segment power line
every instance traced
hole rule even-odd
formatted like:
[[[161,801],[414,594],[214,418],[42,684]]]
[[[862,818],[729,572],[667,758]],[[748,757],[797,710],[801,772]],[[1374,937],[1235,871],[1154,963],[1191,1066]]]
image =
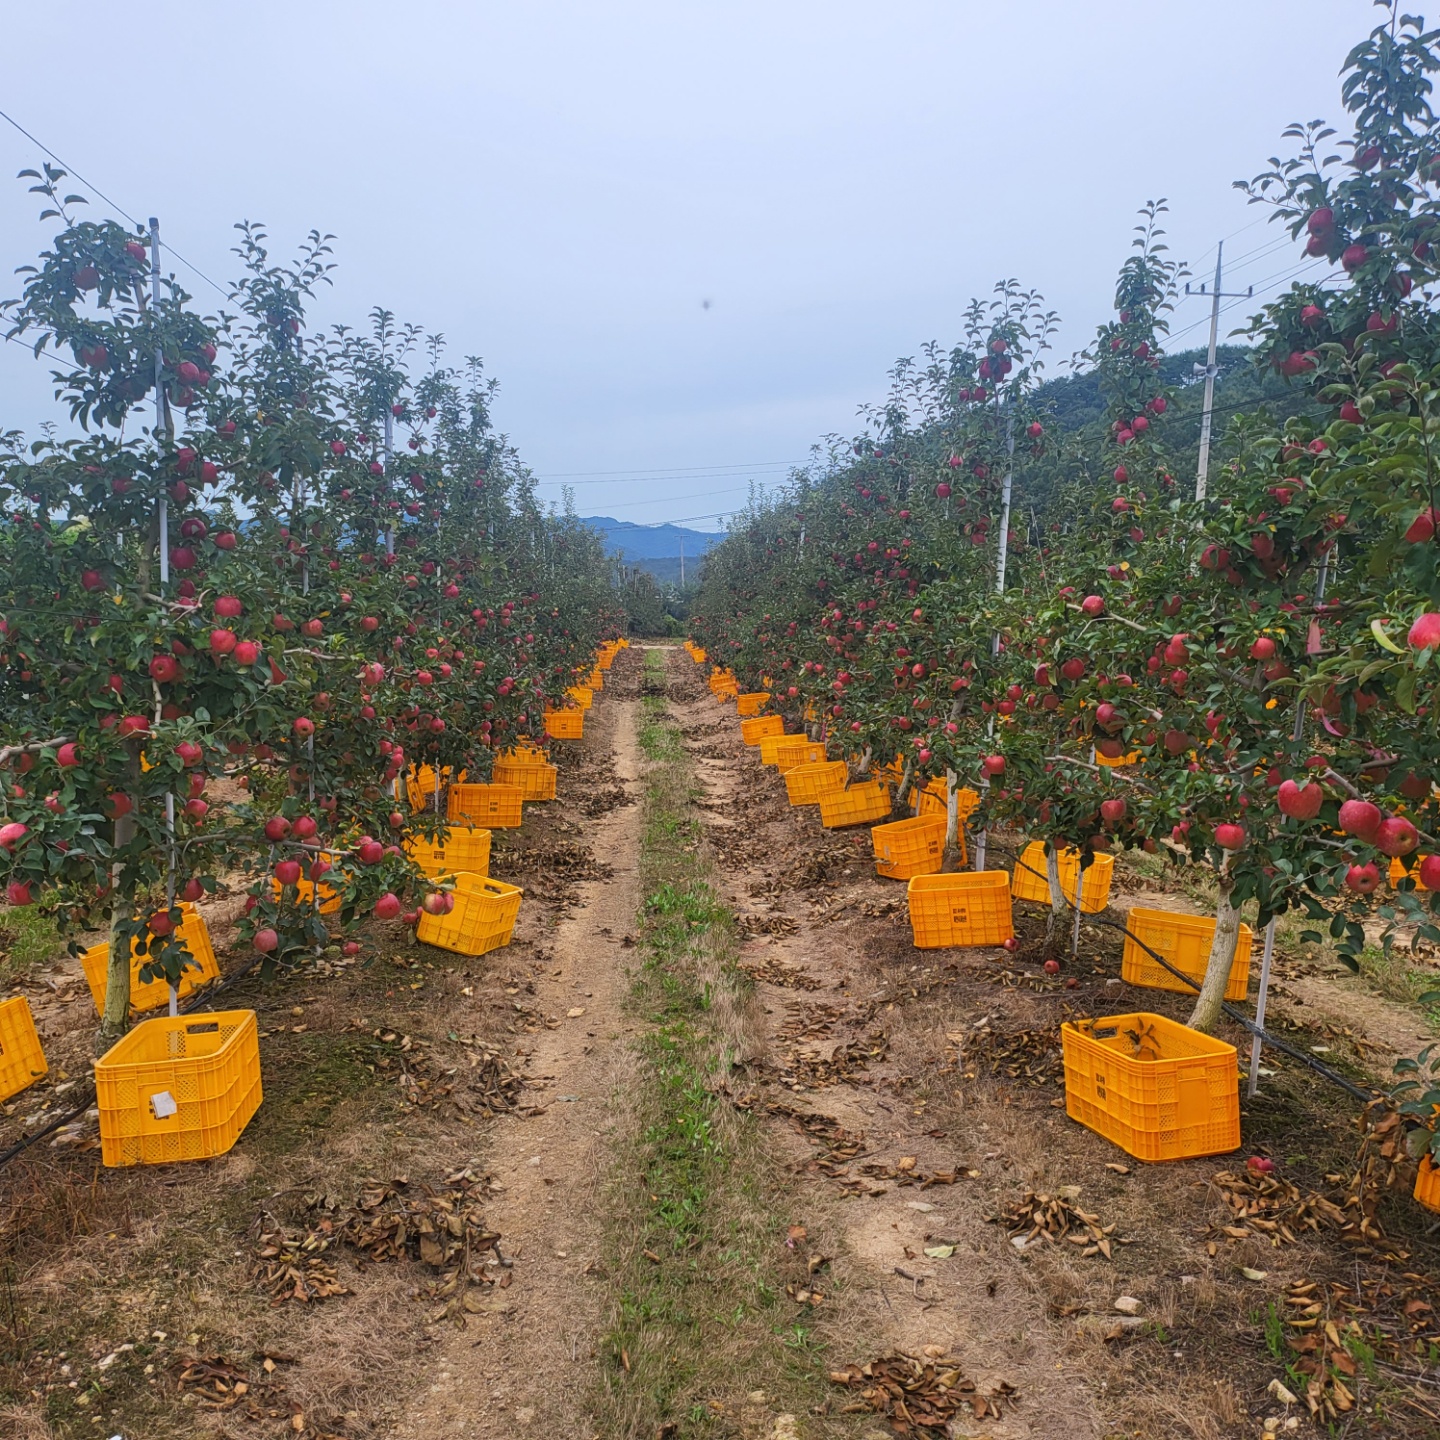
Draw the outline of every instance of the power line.
[[[723,464],[689,467],[667,467],[656,470],[626,469],[611,471],[571,472],[557,472],[552,475],[536,478],[546,482],[585,476],[609,477],[614,476],[629,476],[640,477],[653,476],[664,478],[701,471],[714,472],[717,476],[723,472],[738,470],[756,470],[782,468],[795,468],[796,461]]]
[[[6,112],[0,109],[0,117],[41,150],[58,165],[139,230],[144,228],[137,219],[70,164],[64,160]],[[184,257],[174,246],[162,240],[161,244],[179,261],[213,288],[225,299],[229,299],[231,292],[216,282],[197,266]]]

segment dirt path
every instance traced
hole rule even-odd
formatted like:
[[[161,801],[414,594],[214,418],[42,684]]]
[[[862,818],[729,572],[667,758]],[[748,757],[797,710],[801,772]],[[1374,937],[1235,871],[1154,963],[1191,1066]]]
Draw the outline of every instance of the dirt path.
[[[610,1104],[631,1063],[623,1002],[627,987],[624,939],[632,934],[638,902],[639,805],[615,808],[589,836],[596,854],[613,867],[613,879],[582,885],[581,899],[552,933],[553,963],[536,982],[536,1007],[567,1017],[561,1026],[538,1035],[526,1069],[527,1103],[544,1106],[543,1114],[499,1126],[484,1153],[483,1164],[505,1188],[487,1217],[511,1266],[512,1284],[497,1294],[493,1310],[446,1334],[429,1364],[430,1377],[395,1440],[433,1440],[453,1436],[510,1440],[519,1433],[579,1439],[590,1434],[582,1415],[585,1378],[592,1365],[600,1294],[593,1270],[598,1253],[597,1191],[614,1126]],[[613,708],[616,773],[621,782],[632,783],[639,777],[636,702],[606,699]]]
[[[1004,1230],[987,1222],[992,1196],[984,1180],[1016,1164],[1003,1134],[977,1113],[962,1130],[940,1129],[914,1084],[886,1052],[901,1042],[897,1006],[912,998],[867,957],[861,926],[872,919],[850,900],[875,889],[866,827],[848,835],[821,835],[804,844],[826,875],[817,886],[797,885],[784,872],[793,856],[797,812],[790,811],[774,771],[761,770],[756,753],[737,746],[734,721],[700,693],[674,704],[704,791],[707,822],[735,912],[773,930],[746,941],[739,963],[753,973],[763,1022],[762,1053],[748,1058],[757,1114],[784,1105],[771,1127],[773,1142],[798,1171],[796,1210],[821,1205],[833,1218],[845,1247],[831,1298],[832,1361],[860,1364],[894,1352],[948,1359],[985,1395],[995,1396],[999,1417],[984,1422],[984,1433],[1001,1440],[1100,1434],[1081,1365],[1067,1352],[1066,1337],[1046,1319],[1047,1298],[1018,1271]],[[848,1132],[839,1145],[816,1154],[811,1125],[817,1114]],[[681,692],[695,688],[678,653],[670,663]],[[826,913],[837,900],[849,915],[836,921]],[[832,1194],[837,1178],[849,1198],[836,1206]],[[1007,1386],[1019,1392],[1013,1407],[1005,1398]]]

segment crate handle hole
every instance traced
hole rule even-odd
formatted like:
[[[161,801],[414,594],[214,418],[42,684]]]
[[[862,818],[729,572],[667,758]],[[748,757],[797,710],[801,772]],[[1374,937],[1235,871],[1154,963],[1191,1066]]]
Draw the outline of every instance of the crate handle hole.
[[[216,1033],[220,1028],[218,1022],[187,1023],[186,1034],[197,1034]]]

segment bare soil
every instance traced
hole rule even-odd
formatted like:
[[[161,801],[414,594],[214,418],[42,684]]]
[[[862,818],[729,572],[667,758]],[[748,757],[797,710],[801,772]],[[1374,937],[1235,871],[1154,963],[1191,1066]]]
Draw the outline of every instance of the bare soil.
[[[704,1397],[657,1435],[597,1435],[590,1414],[617,1286],[605,1267],[608,1186],[630,1143],[639,1020],[628,1005],[640,900],[639,646],[621,655],[587,720],[586,740],[561,748],[561,797],[496,839],[491,871],[527,888],[514,944],[477,961],[420,946],[401,925],[371,925],[359,963],[330,962],[267,986],[247,977],[224,1000],[259,1014],[266,1101],[231,1154],[203,1164],[104,1171],[85,1119],[0,1171],[0,1435],[26,1440],[231,1438],[361,1440],[538,1435],[569,1440],[879,1440],[879,1436],[1224,1440],[1329,1434],[1418,1440],[1440,1434],[1440,1243],[1403,1184],[1381,1195],[1363,1234],[1345,1205],[1356,1166],[1358,1104],[1298,1062],[1268,1050],[1260,1096],[1241,1105],[1245,1148],[1233,1155],[1145,1166],[1066,1117],[1057,1026],[1073,1016],[1149,1010],[1184,1019],[1187,998],[1121,983],[1119,931],[1087,920],[1077,958],[1055,979],[1039,969],[1044,910],[1016,904],[1020,949],[915,950],[901,884],[874,876],[868,830],[823,832],[815,808],[794,809],[680,649],[668,652],[668,700],[697,777],[696,813],[741,934],[738,962],[754,983],[733,1026],[734,1060],[712,1082],[740,1124],[762,1127],[793,1244],[766,1264],[781,1297],[776,1343],[795,1346],[795,1383],[814,1403],[780,1414],[735,1357],[733,1393]],[[1363,1084],[1377,1084],[1428,1034],[1426,1017],[1286,944],[1278,956],[1270,1017],[1278,1034]],[[76,962],[32,965],[14,987],[31,998],[52,1068],[49,1078],[0,1108],[0,1150],[83,1093],[95,1013]],[[967,1402],[942,1428],[909,1426],[824,1375],[899,1355],[964,1381]],[[1235,1223],[1247,1155],[1271,1156],[1298,1201]],[[1110,919],[1132,901],[1196,908],[1121,857]],[[1305,1401],[1307,1343],[1341,1356],[1317,1394],[1334,1412],[1318,1423]],[[466,1256],[418,1237],[429,1217],[456,1215]],[[239,900],[228,895],[206,908],[220,950]],[[697,1316],[698,1336],[726,1346],[721,1316]],[[994,864],[1020,842],[994,836]],[[804,1253],[824,1250],[809,1283]]]

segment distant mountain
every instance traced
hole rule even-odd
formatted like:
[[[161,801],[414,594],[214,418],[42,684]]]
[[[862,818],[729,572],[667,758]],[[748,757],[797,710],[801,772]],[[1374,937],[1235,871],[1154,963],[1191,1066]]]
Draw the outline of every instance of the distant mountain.
[[[684,557],[687,581],[693,580],[698,572],[698,565],[705,552],[723,538],[723,534],[698,531],[670,524],[646,526],[605,517],[583,517],[581,522],[602,534],[609,552],[624,562],[647,570],[663,582],[678,582],[682,552]]]

